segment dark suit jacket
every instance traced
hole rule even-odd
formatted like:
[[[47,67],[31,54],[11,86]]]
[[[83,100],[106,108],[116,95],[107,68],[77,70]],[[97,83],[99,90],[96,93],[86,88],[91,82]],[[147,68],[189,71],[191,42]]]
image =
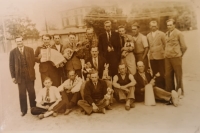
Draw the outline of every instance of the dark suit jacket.
[[[21,68],[22,70],[21,65],[21,63],[20,52],[18,48],[14,48],[10,53],[9,64],[10,69],[11,77],[16,79],[17,83],[21,83]],[[24,52],[27,63],[29,76],[30,78],[30,80],[35,80],[35,72],[34,65],[35,65],[34,50],[32,48],[25,46],[24,47]]]
[[[99,36],[99,43],[98,45],[100,54],[105,58],[108,56],[108,50],[107,50],[109,42],[108,44],[108,42],[107,33],[105,32],[103,33]],[[121,51],[120,41],[119,34],[117,32],[111,31],[111,42],[110,40],[112,47],[113,45],[114,50],[115,50],[114,52],[118,59],[119,57],[120,59],[120,49]]]
[[[107,63],[106,59],[104,57],[100,56],[98,56],[98,70],[99,78],[101,79],[103,75],[104,65],[106,63]],[[87,61],[86,59],[86,63],[89,62],[91,63],[93,69],[94,67],[95,69],[92,58],[91,56]]]
[[[64,49],[63,45],[61,43],[60,46],[60,51],[58,52],[62,53]],[[55,45],[57,44],[54,44],[54,46],[53,44],[51,48],[58,50],[56,46]]]
[[[136,101],[140,102],[144,101],[144,92],[140,90],[143,88],[145,88],[145,84],[143,79],[139,73],[138,72],[134,75],[135,81],[136,79],[135,91],[135,95]],[[152,78],[151,74],[146,72],[145,75],[147,79],[148,83],[149,83]]]
[[[95,99],[99,99],[99,100],[104,98],[104,96],[107,92],[107,85],[105,81],[100,79],[98,79],[97,88],[95,89],[93,82],[91,80],[86,82],[84,92],[84,99],[91,105],[94,101],[95,103]]]

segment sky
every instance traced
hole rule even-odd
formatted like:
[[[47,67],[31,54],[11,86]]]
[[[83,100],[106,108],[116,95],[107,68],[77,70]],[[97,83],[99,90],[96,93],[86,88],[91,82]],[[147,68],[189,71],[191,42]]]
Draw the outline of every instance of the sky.
[[[123,8],[123,12],[125,13],[129,13],[130,11],[131,3],[135,0],[0,0],[0,17],[7,17],[11,15],[15,15],[28,16],[35,24],[36,22],[36,26],[39,30],[44,29],[45,20],[45,16],[48,23],[56,24],[60,29],[61,27],[61,17],[59,13],[59,12],[70,9],[82,6],[95,5],[107,5],[118,4],[119,7]],[[140,0],[140,1],[144,2],[149,1],[153,1],[151,0]],[[192,1],[196,2],[199,0],[193,0]],[[162,1],[160,0],[155,0],[158,1]]]

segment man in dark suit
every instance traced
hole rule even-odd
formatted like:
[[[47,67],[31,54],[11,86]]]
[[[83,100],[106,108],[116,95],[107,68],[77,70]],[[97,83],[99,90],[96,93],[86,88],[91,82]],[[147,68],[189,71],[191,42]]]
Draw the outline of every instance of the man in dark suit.
[[[184,95],[184,93],[182,77],[183,72],[182,71],[182,58],[187,49],[184,39],[184,37],[181,32],[177,29],[175,27],[175,21],[172,19],[170,19],[166,21],[168,30],[166,34],[166,38],[165,55],[165,76],[166,90],[169,91],[174,90],[178,90],[180,87],[182,90],[182,95]],[[176,87],[175,89],[174,78],[174,74],[176,78]]]
[[[99,44],[98,44],[100,55],[101,55],[106,59],[109,64],[109,70],[111,74],[112,77],[118,73],[118,70],[116,66],[118,66],[119,62],[120,62],[120,58],[121,50],[119,34],[117,32],[111,31],[111,23],[110,21],[106,21],[104,24],[104,27],[106,31],[99,36]]]
[[[163,100],[169,103],[174,105],[175,107],[178,106],[179,102],[179,98],[181,94],[181,89],[178,90],[178,93],[174,90],[171,91],[171,93],[164,90],[160,88],[155,85],[155,79],[153,78],[152,77],[150,73],[146,72],[145,71],[145,67],[143,62],[142,61],[138,61],[140,62],[137,62],[137,72],[134,76],[135,80],[136,80],[135,91],[135,97],[136,101],[141,102],[145,101],[144,100],[145,90],[145,86],[148,84],[152,84],[153,88],[153,90],[155,97],[156,100]]]
[[[86,63],[89,62],[91,63],[92,67],[93,68],[97,70],[99,75],[100,80],[101,79],[103,75],[104,65],[107,63],[105,58],[99,55],[99,51],[97,46],[91,48],[91,53],[92,57],[90,57],[87,61],[86,59]]]
[[[42,83],[45,81],[43,80],[47,77],[50,77],[51,78],[53,83],[52,82],[52,86],[56,86],[57,87],[61,85],[61,79],[58,69],[53,64],[51,61],[41,62],[42,54],[41,56],[41,51],[42,49],[46,49],[50,47],[50,48],[55,49],[57,48],[51,46],[50,44],[51,36],[47,34],[42,36],[42,39],[44,43],[42,46],[38,46],[35,52],[35,59],[38,64],[39,62],[39,69],[41,76]],[[43,83],[42,85],[44,87]]]
[[[79,99],[78,104],[89,116],[92,112],[97,113],[104,113],[105,115],[105,109],[108,105],[109,107],[109,99],[110,99],[107,94],[107,86],[105,81],[98,78],[98,72],[94,70],[94,71],[91,72],[91,78],[90,80],[86,82],[84,92],[84,100],[80,100]]]
[[[19,94],[20,103],[21,111],[22,112],[21,116],[24,116],[27,112],[27,96],[26,92],[28,91],[30,106],[31,108],[36,106],[35,97],[34,83],[35,77],[35,72],[34,67],[35,63],[34,52],[32,48],[28,47],[23,45],[23,39],[22,37],[18,37],[15,39],[17,46],[17,47],[10,52],[9,64],[11,76],[14,83],[17,84],[18,84]]]

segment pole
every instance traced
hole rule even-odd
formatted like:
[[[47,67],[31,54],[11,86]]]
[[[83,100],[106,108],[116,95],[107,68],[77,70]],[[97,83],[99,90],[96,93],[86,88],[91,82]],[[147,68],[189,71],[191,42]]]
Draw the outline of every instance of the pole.
[[[4,19],[4,15],[2,18],[2,25],[3,31],[4,45],[4,51],[7,52],[8,52],[7,44],[6,35],[5,28]]]
[[[45,10],[44,12],[45,24],[46,32],[48,35],[48,25],[47,24]]]

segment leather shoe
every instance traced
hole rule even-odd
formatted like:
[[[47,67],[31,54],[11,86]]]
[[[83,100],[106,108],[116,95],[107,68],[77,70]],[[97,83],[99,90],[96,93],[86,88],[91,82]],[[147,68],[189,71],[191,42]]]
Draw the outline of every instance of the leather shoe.
[[[106,108],[106,110],[112,110],[112,108],[109,104]]]
[[[44,114],[42,114],[38,115],[39,120],[40,119],[43,119],[44,118]]]
[[[98,112],[98,113],[102,113],[105,114],[106,112],[105,108],[101,108],[103,109],[99,109]]]
[[[26,115],[26,112],[22,112],[21,115],[22,117]]]
[[[126,104],[125,108],[128,112],[130,110],[130,106],[127,106]]]
[[[66,110],[64,114],[64,115],[68,115],[72,110],[73,109],[66,109]]]

